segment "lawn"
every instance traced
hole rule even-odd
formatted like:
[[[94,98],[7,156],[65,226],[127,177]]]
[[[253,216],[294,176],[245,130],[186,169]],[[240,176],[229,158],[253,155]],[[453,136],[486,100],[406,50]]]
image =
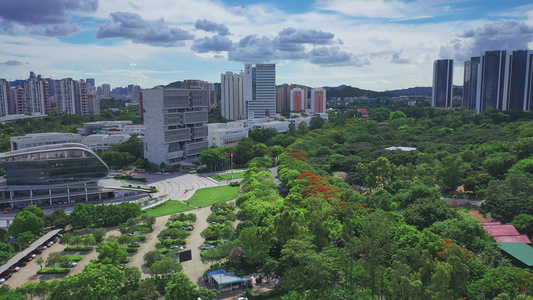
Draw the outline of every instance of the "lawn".
[[[143,214],[147,214],[148,216],[152,216],[156,217],[178,213],[186,211],[193,209],[193,207],[187,205],[179,201],[175,200],[169,200],[165,202],[154,207],[149,208],[145,210]]]
[[[232,175],[230,174],[220,174],[211,176],[210,177],[218,181],[225,181],[230,180],[232,179]],[[236,179],[244,178],[245,171],[241,171],[243,172],[237,172],[233,173],[233,179]]]
[[[221,186],[208,188],[198,189],[190,199],[186,201],[188,203],[194,206],[198,206],[202,207],[209,206],[213,204],[223,202],[237,198],[239,194],[239,187],[232,187],[228,185],[226,186]]]
[[[474,220],[477,222],[486,222],[486,221],[480,213],[476,210],[463,207],[459,207],[457,210],[462,217],[466,219],[470,219],[469,218]]]

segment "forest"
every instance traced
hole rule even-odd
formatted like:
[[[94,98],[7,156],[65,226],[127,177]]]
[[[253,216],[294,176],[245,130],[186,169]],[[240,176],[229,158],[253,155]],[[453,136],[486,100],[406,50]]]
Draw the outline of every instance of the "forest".
[[[330,114],[328,124],[320,124],[321,128],[307,128],[301,124],[283,136],[256,131],[235,147],[215,148],[202,153],[202,162],[216,165],[217,152],[234,152],[236,163],[247,163],[249,168],[241,185],[241,194],[237,200],[239,224],[231,241],[209,253],[205,260],[223,263],[223,267],[245,274],[258,271],[277,274],[283,279],[272,295],[284,299],[371,299],[382,296],[388,299],[525,299],[533,294],[529,288],[532,283],[530,270],[515,267],[472,215],[451,206],[442,198],[485,199],[478,211],[490,220],[514,224],[519,231],[531,237],[533,222],[531,183],[533,171],[533,125],[531,112],[506,112],[491,110],[479,114],[467,109],[443,110],[431,107],[412,107],[397,104],[391,109],[384,107],[367,107],[372,120],[357,118],[354,110],[349,109]],[[270,172],[266,169],[275,157],[282,188],[278,189]],[[392,146],[415,147],[416,151],[384,150]]]

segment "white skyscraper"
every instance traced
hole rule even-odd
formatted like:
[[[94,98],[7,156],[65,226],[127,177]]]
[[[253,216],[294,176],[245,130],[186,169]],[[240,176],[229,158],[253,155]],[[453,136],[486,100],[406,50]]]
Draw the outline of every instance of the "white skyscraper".
[[[221,110],[222,116],[228,120],[238,120],[245,119],[246,115],[245,114],[244,87],[244,73],[236,74],[232,72],[227,72],[221,75]]]
[[[111,91],[110,86],[110,85],[105,83],[103,84],[102,85],[102,94],[103,98],[109,98],[110,96]]]
[[[89,105],[87,87],[85,80],[76,81],[70,78],[65,78],[67,79],[57,80],[55,84],[56,93],[57,101],[57,111],[60,113],[75,114],[83,116],[89,115]]]
[[[245,64],[245,90],[246,112],[247,118],[260,118],[276,112],[276,75],[275,64],[258,64],[254,67],[250,64]]]

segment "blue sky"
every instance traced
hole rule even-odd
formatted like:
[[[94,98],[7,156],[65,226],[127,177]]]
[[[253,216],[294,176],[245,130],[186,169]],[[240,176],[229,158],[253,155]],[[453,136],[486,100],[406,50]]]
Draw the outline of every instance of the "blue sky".
[[[108,82],[114,87],[132,83],[148,87],[185,79],[200,79],[219,83],[221,72],[242,70],[244,63],[277,63],[277,84],[294,83],[315,87],[345,84],[379,91],[431,85],[432,63],[435,59],[454,58],[454,84],[462,85],[464,60],[485,50],[508,49],[533,49],[533,4],[525,0],[325,0],[274,0],[270,1],[248,0],[151,0],[3,0],[0,12],[0,78],[15,79],[27,78],[30,71],[57,79],[68,77],[78,79],[94,77],[98,86]]]

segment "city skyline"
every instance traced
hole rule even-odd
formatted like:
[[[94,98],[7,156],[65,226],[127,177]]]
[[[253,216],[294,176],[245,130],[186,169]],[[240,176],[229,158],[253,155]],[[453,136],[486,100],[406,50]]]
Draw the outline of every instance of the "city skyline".
[[[479,55],[482,51],[499,50],[533,49],[533,5],[525,0],[515,1],[511,4],[503,1],[431,1],[370,0],[262,1],[225,0],[221,1],[200,0],[194,3],[179,1],[170,3],[158,2],[75,0],[53,0],[45,2],[32,0],[5,0],[0,15],[0,79],[25,79],[31,70],[53,79],[72,78],[96,78],[96,85],[126,86],[132,83],[147,88],[184,79],[198,79],[217,83],[221,73],[242,71],[244,63],[276,63],[277,83],[295,83],[310,86],[335,86],[345,84],[365,89],[380,91],[420,86],[431,86],[432,62],[437,59],[454,59],[456,65],[453,76],[455,85],[463,85],[464,61]]]

